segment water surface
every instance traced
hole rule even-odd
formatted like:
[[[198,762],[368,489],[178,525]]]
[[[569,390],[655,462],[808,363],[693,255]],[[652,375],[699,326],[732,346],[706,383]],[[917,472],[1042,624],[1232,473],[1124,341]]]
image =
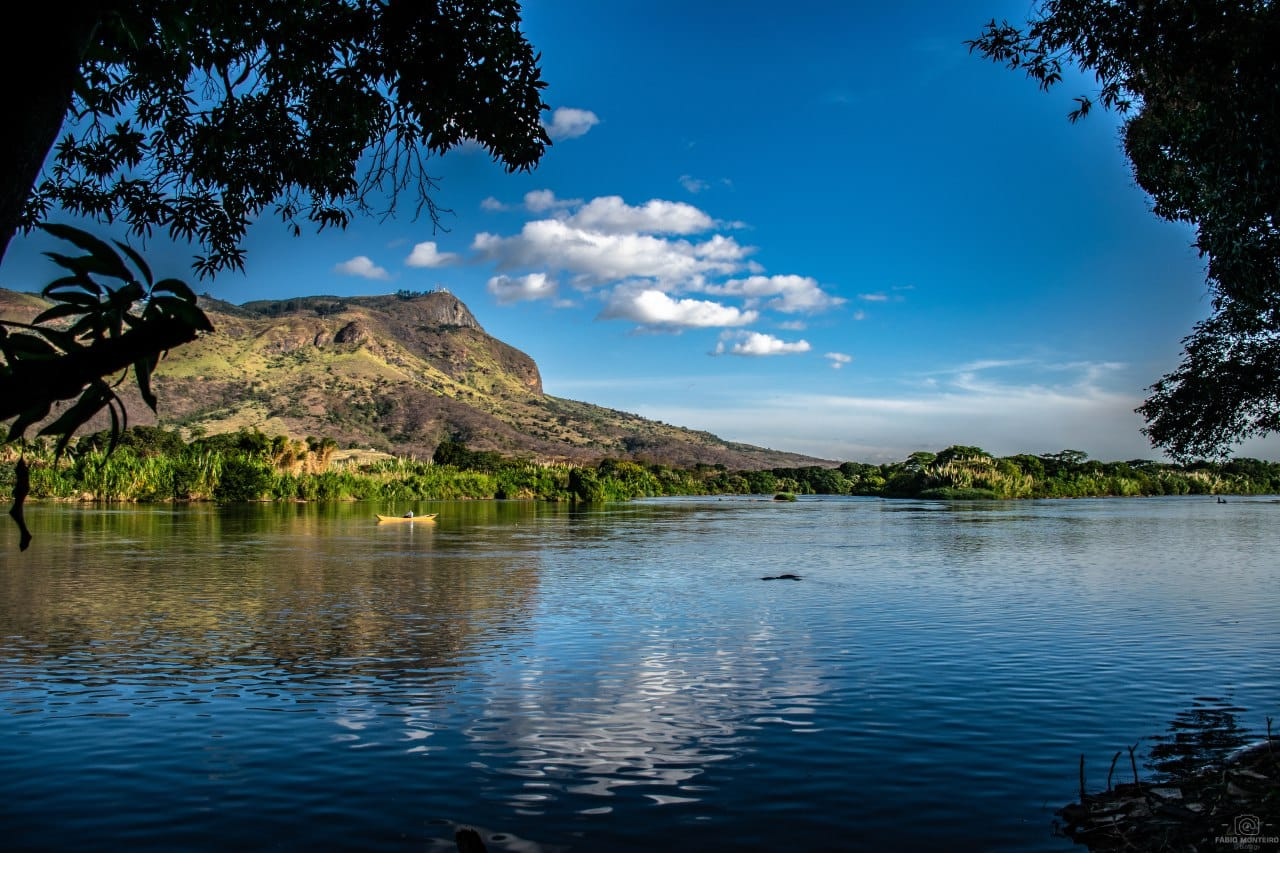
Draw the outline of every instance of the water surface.
[[[1162,732],[1179,712],[1207,699],[1225,703],[1250,731],[1280,715],[1280,602],[1275,596],[1280,504],[1261,499],[1220,505],[1203,498],[967,503],[814,498],[792,504],[739,498],[656,500],[592,507],[509,502],[423,503],[414,510],[441,513],[438,524],[374,525],[372,505],[117,508],[33,505],[28,515],[36,543],[20,555],[12,531],[0,554],[0,850],[450,850],[455,826],[474,825],[493,849],[594,851],[1074,850],[1052,833],[1053,811],[1076,795],[1078,758],[1085,753],[1092,789],[1101,789],[1113,753]]]

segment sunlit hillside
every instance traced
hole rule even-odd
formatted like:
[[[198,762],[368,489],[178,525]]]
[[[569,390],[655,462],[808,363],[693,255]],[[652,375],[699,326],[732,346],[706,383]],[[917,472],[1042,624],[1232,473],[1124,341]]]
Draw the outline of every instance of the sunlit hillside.
[[[158,367],[153,383],[160,401],[159,423],[180,426],[194,434],[212,434],[249,427],[274,435],[331,437],[340,445],[428,458],[442,439],[459,440],[473,448],[554,460],[589,461],[607,457],[630,458],[683,466],[723,464],[730,468],[755,469],[816,463],[811,458],[723,441],[715,436],[544,393],[537,365],[528,355],[486,333],[460,299],[444,290],[369,297],[311,297],[234,306],[208,297],[201,301],[217,331],[171,353]],[[0,291],[0,313],[25,322],[46,305],[37,297]],[[131,421],[150,424],[156,419],[138,398],[128,398]]]

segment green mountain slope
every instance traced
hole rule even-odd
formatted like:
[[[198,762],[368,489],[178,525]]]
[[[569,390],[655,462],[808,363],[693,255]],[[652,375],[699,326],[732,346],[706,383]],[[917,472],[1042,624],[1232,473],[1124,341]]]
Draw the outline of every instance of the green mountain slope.
[[[617,457],[675,465],[720,464],[739,470],[823,463],[818,459],[726,442],[709,433],[689,430],[609,409],[544,394],[537,365],[528,355],[488,335],[461,301],[446,290],[422,294],[346,298],[323,296],[232,305],[206,297],[200,301],[217,331],[173,352],[161,363],[152,382],[160,399],[159,422],[216,433],[249,426],[271,434],[332,437],[342,446],[364,447],[427,458],[442,439],[461,440],[474,449],[578,462]],[[0,317],[26,321],[46,305],[39,297],[0,291]],[[132,422],[155,420],[138,398],[126,399]]]

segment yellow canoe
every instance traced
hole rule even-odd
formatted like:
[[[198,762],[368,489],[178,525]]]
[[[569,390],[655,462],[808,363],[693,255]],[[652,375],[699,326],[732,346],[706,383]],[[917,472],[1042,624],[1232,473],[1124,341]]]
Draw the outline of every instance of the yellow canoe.
[[[376,514],[378,523],[389,522],[433,522],[439,514],[432,513],[412,516],[388,516],[380,514]]]

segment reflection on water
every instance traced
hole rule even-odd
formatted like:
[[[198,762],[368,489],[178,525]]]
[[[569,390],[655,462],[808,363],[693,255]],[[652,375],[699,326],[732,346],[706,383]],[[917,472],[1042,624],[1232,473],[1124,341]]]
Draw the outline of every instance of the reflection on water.
[[[1073,796],[1077,756],[1097,762],[1162,726],[1193,697],[1207,697],[1150,750],[1155,770],[1173,768],[1186,733],[1220,747],[1280,708],[1280,683],[1275,676],[1280,610],[1272,596],[1277,505],[1161,500],[949,504],[828,499],[789,504],[736,499],[651,501],[589,508],[513,502],[436,503],[437,525],[375,526],[369,505],[123,508],[32,506],[32,550],[0,549],[0,806],[0,848],[11,850],[449,850],[455,825],[475,825],[491,848],[586,850],[1070,850],[1052,835],[1051,810]]]
[[[708,766],[734,758],[749,742],[749,729],[773,724],[799,732],[816,732],[812,718],[824,685],[816,676],[782,660],[782,652],[797,643],[781,644],[774,630],[765,628],[733,647],[719,647],[713,652],[681,653],[679,643],[654,632],[624,659],[614,655],[607,675],[556,678],[553,654],[537,655],[518,666],[509,682],[496,685],[509,695],[488,703],[485,714],[466,731],[469,738],[501,772],[524,780],[529,793],[513,797],[513,804],[528,809],[552,800],[549,790],[598,798],[584,801],[584,813],[610,813],[609,799],[624,791],[664,804],[695,802],[709,789],[695,780]]]
[[[1259,733],[1240,723],[1246,709],[1235,705],[1229,700],[1216,697],[1204,697],[1196,700],[1191,707],[1179,713],[1170,724],[1168,734],[1154,737],[1149,756],[1152,771],[1165,779],[1185,778],[1193,775],[1208,765],[1221,762],[1231,754],[1240,750],[1261,737]]]

